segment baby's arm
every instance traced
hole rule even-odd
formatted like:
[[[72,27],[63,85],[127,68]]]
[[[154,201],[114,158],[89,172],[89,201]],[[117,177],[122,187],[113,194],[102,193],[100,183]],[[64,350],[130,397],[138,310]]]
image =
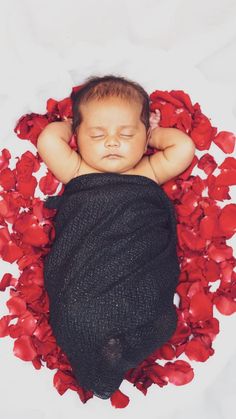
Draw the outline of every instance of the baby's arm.
[[[69,146],[69,143],[72,135],[71,126],[71,119],[66,121],[54,122],[48,124],[38,137],[37,144],[37,149],[40,156],[48,168],[59,181],[65,184],[69,182],[77,174],[81,162],[81,158],[79,154]]]
[[[162,150],[150,156],[149,161],[156,178],[160,185],[184,172],[191,163],[194,157],[195,151],[195,144],[189,136],[178,129],[158,127],[151,131],[151,137],[148,143],[151,147]]]

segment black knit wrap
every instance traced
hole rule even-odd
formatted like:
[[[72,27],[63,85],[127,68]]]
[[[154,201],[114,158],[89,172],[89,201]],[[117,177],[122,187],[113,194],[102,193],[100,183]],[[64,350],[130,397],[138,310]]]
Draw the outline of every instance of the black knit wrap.
[[[180,271],[176,248],[177,241],[175,212],[173,204],[160,186],[152,180],[144,176],[106,172],[80,175],[66,184],[62,195],[47,197],[44,207],[57,209],[54,220],[56,236],[49,253],[45,256],[44,271],[44,281],[50,304],[49,321],[58,344],[68,357],[74,375],[79,384],[86,390],[92,390],[97,397],[107,399],[120,386],[126,371],[136,366],[171,338],[177,327],[177,314],[173,300]]]

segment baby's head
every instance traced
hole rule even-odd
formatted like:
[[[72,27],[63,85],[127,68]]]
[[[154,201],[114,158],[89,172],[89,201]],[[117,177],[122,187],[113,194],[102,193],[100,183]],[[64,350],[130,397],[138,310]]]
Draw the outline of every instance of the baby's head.
[[[84,161],[91,167],[102,172],[111,172],[120,173],[125,172],[133,168],[141,159],[146,150],[151,128],[149,120],[150,115],[149,106],[149,97],[146,92],[139,84],[121,77],[109,75],[102,77],[89,77],[79,90],[71,93],[73,119],[72,132],[77,135],[78,150]],[[121,156],[117,158],[108,158],[107,155],[113,153]]]

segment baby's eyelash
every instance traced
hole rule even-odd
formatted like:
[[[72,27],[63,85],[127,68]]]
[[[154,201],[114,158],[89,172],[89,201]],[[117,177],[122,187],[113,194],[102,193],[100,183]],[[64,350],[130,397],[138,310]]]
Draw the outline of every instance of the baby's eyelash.
[[[101,135],[99,136],[91,136],[91,138],[99,138],[103,136]],[[134,135],[124,135],[124,134],[121,136],[126,137],[131,137]]]

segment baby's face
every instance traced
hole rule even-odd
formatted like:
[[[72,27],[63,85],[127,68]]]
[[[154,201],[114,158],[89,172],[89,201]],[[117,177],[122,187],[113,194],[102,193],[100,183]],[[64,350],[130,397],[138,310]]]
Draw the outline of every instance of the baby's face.
[[[141,159],[146,150],[146,146],[149,138],[150,130],[146,134],[146,128],[140,119],[141,109],[141,104],[134,102],[129,103],[126,101],[116,97],[114,98],[108,98],[98,101],[94,100],[85,105],[81,105],[81,109],[83,120],[77,130],[77,134],[78,150],[83,159],[88,165],[101,172],[110,172],[121,173],[132,169]],[[121,155],[117,158],[108,158],[107,155],[112,153]]]

